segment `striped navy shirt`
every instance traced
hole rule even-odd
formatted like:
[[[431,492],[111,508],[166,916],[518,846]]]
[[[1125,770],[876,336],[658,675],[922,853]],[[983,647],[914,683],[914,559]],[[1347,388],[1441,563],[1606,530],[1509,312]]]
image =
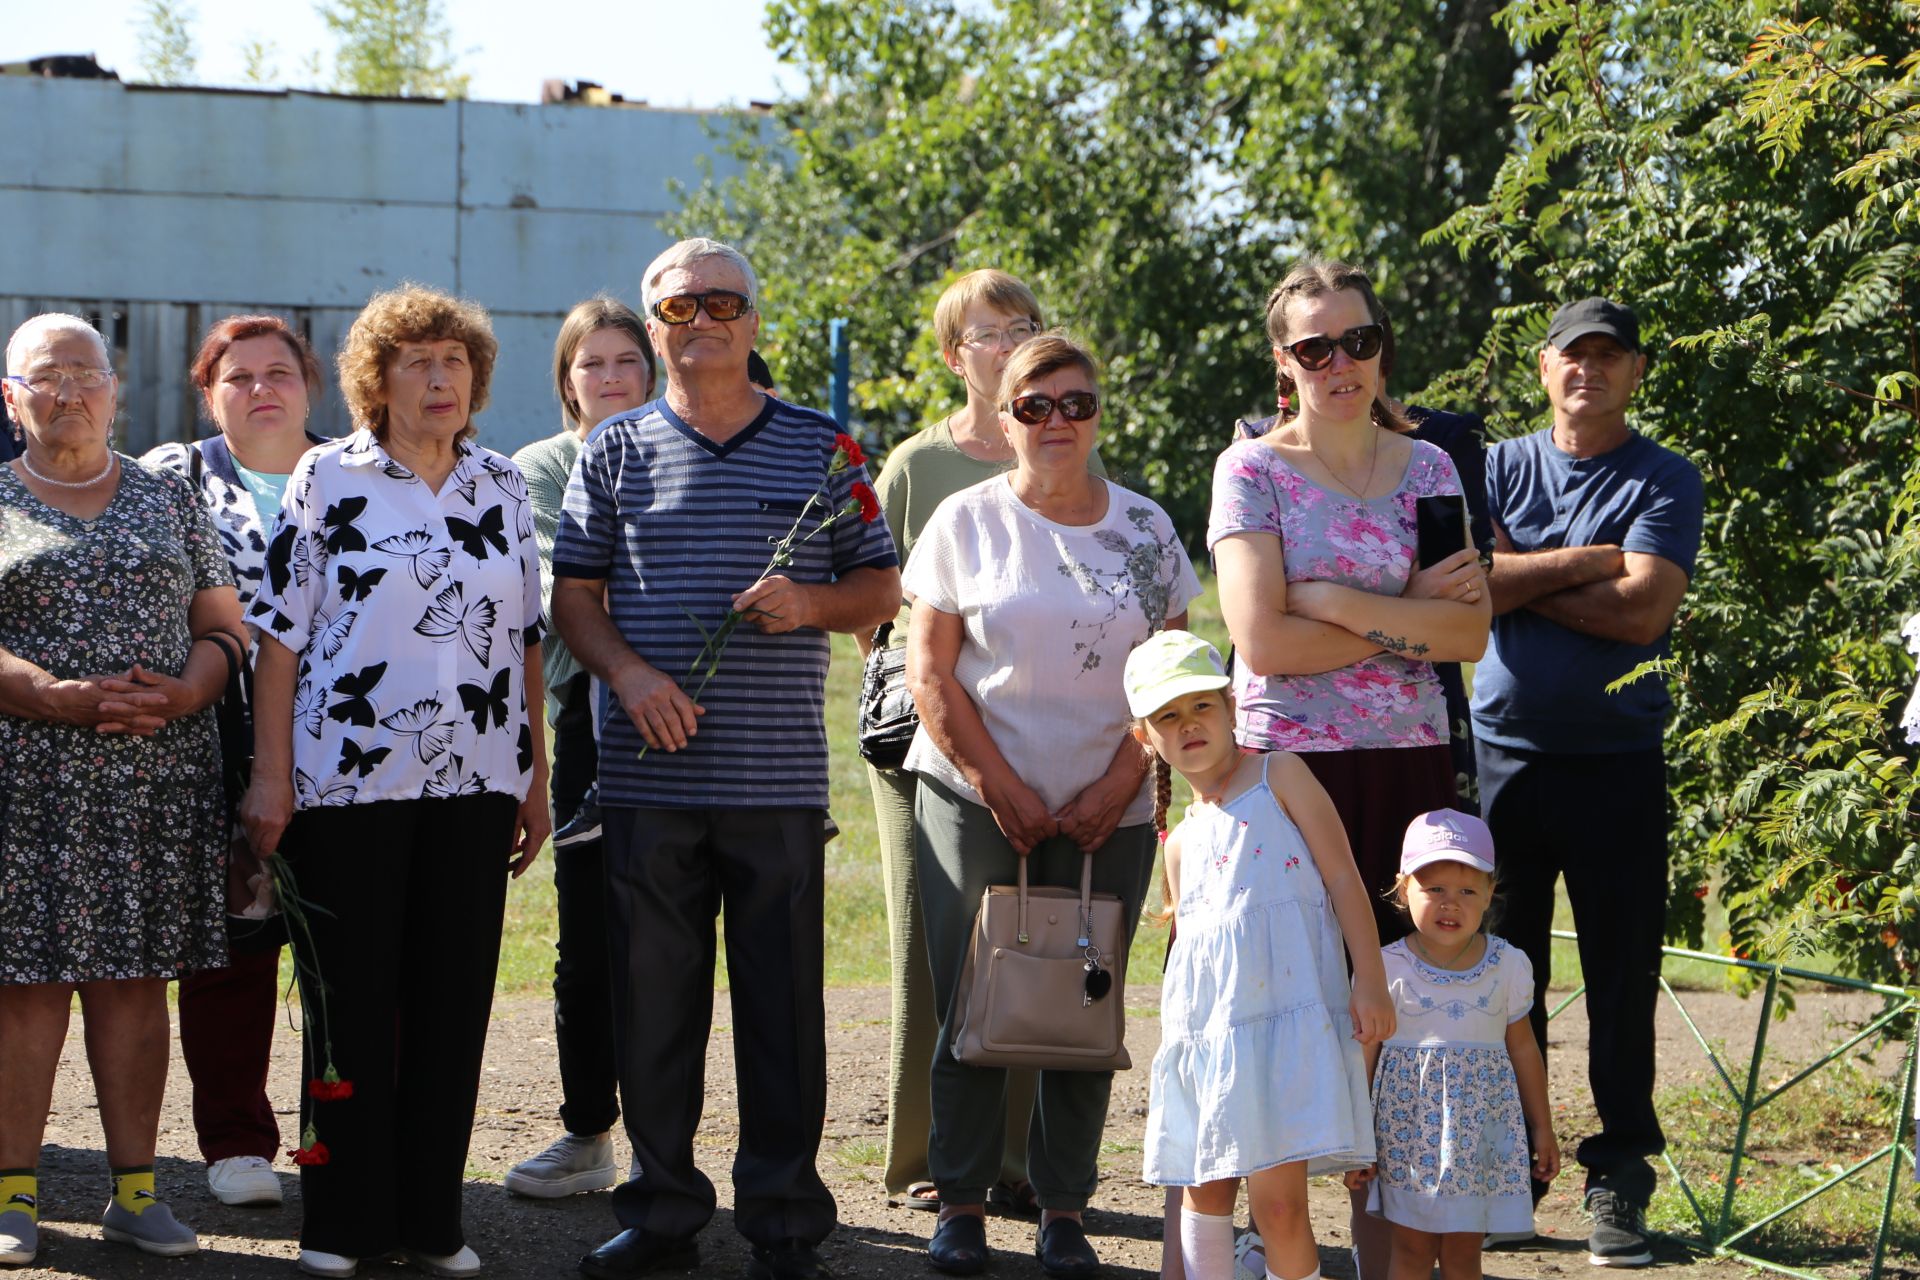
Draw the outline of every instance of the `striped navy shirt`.
[[[692,692],[699,682],[687,676],[703,645],[702,629],[720,626],[735,595],[760,579],[774,548],[824,484],[826,498],[807,515],[807,529],[850,501],[855,483],[868,483],[864,467],[827,476],[837,428],[828,416],[769,397],[760,416],[722,445],[701,436],[660,399],[608,421],[583,448],[568,486],[553,555],[554,576],[607,580],[611,619],[635,653]],[[768,636],[745,622],[737,628],[699,702],[706,709],[688,746],[677,752],[647,750],[631,720],[616,709],[603,729],[599,781],[602,803],[638,807],[817,807],[828,805],[828,767],[823,705],[830,639],[816,628]],[[895,567],[898,557],[884,521],[863,522],[856,514],[794,550],[794,563],[779,572],[799,583],[827,583],[859,567]]]

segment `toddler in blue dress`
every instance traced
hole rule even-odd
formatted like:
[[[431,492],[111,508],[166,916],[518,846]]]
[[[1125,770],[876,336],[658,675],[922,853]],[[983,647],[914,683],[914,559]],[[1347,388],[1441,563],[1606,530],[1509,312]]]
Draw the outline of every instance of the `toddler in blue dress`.
[[[1372,1163],[1374,1142],[1362,1053],[1394,1030],[1377,931],[1340,819],[1325,791],[1295,754],[1244,754],[1235,741],[1233,703],[1221,657],[1210,644],[1184,631],[1154,635],[1128,657],[1124,682],[1137,736],[1189,782],[1197,799],[1164,847],[1165,895],[1176,917],[1161,1007],[1162,1042],[1152,1065],[1144,1176],[1152,1184],[1184,1188],[1178,1230],[1186,1280],[1228,1280],[1235,1270],[1232,1218],[1240,1180],[1246,1179],[1252,1215],[1264,1241],[1267,1275],[1278,1280],[1317,1280],[1318,1256],[1307,1212],[1308,1174],[1351,1170]],[[1350,987],[1342,940],[1356,974]]]
[[[1526,954],[1481,931],[1495,889],[1493,844],[1489,829],[1479,818],[1446,808],[1420,815],[1408,827],[1392,898],[1410,917],[1415,932],[1383,949],[1383,965],[1396,1012],[1396,1031],[1368,1050],[1378,1158],[1368,1208],[1392,1224],[1390,1280],[1427,1280],[1437,1261],[1442,1280],[1480,1280],[1482,1239],[1489,1233],[1532,1236],[1533,1223],[1528,1151],[1532,1139],[1532,1175],[1547,1183],[1558,1173],[1560,1157],[1549,1114],[1544,1062],[1528,1023],[1535,980]]]

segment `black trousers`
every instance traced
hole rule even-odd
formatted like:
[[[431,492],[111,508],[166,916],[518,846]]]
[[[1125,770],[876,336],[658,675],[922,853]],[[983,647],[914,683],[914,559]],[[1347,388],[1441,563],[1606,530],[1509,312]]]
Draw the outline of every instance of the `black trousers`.
[[[324,1067],[327,1039],[336,1068],[354,1087],[349,1099],[317,1102],[303,1092],[302,1129],[311,1123],[331,1155],[328,1164],[302,1167],[303,1248],[368,1259],[402,1248],[442,1256],[462,1247],[461,1199],[496,972],[516,799],[491,792],[482,796],[380,802],[304,810],[295,815],[280,845],[307,903],[313,947],[295,931],[295,956],[316,966],[325,988],[324,1021],[305,1028],[308,1078]]]
[[[1554,754],[1504,748],[1477,741],[1482,812],[1494,835],[1504,911],[1494,930],[1525,951],[1534,968],[1536,992],[1530,1022],[1545,1056],[1555,883],[1563,874],[1576,928],[1590,1029],[1588,1079],[1602,1131],[1579,1142],[1575,1158],[1586,1168],[1588,1188],[1604,1186],[1644,1206],[1654,1190],[1655,1174],[1648,1160],[1666,1145],[1652,1102],[1655,1072],[1654,1025],[1668,889],[1667,798],[1663,753],[1658,749],[1630,753]]]
[[[596,839],[553,851],[559,935],[553,987],[556,1046],[563,1093],[560,1118],[568,1133],[586,1136],[607,1132],[618,1118],[613,1020],[612,983],[603,840]],[[551,789],[556,830],[575,814],[597,778],[598,755],[589,677],[581,672],[550,692],[556,706]]]
[[[620,1225],[675,1238],[691,1236],[711,1219],[717,1202],[713,1185],[694,1163],[693,1140],[702,1114],[706,1050],[712,1018],[716,915],[722,907],[733,1016],[741,1136],[732,1169],[735,1227],[756,1245],[796,1238],[817,1244],[833,1230],[837,1206],[815,1169],[826,1109],[823,947],[824,813],[814,808],[646,809],[608,806],[604,809],[609,914],[614,955],[614,1003],[621,1095],[629,1101],[625,1125],[641,1170],[615,1191],[612,1205]]]

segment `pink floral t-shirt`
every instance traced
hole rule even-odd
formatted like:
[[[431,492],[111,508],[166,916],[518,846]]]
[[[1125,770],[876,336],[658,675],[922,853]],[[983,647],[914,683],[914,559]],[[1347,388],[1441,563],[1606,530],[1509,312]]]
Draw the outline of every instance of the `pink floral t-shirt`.
[[[1416,498],[1462,492],[1456,473],[1446,454],[1436,446],[1416,440],[1400,485],[1389,495],[1366,501],[1323,488],[1293,468],[1266,441],[1238,441],[1221,454],[1215,468],[1207,543],[1210,551],[1222,538],[1239,533],[1271,534],[1281,539],[1287,582],[1325,581],[1386,595],[1400,595],[1416,566]],[[1239,739],[1244,747],[1261,750],[1324,751],[1440,745],[1449,742],[1443,696],[1431,663],[1382,653],[1329,673],[1259,677],[1236,663],[1235,680]]]

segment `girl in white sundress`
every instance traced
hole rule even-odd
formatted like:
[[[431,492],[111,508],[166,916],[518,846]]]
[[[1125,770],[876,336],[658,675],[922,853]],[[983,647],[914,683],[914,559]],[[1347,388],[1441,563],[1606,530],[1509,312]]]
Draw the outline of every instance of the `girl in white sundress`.
[[[1532,1137],[1532,1176],[1550,1183],[1561,1162],[1549,1112],[1543,1059],[1527,1021],[1535,982],[1526,954],[1481,931],[1495,888],[1492,834],[1479,818],[1445,808],[1418,816],[1408,828],[1392,899],[1410,918],[1416,932],[1383,949],[1383,963],[1397,1015],[1397,1030],[1367,1052],[1373,1084],[1377,1162],[1368,1208],[1392,1224],[1391,1280],[1426,1280],[1437,1261],[1442,1280],[1479,1280],[1483,1239],[1489,1233],[1531,1237],[1533,1226],[1528,1150]]]
[[[1394,1030],[1373,916],[1334,806],[1303,762],[1291,753],[1245,754],[1235,742],[1233,704],[1223,663],[1214,647],[1184,631],[1157,633],[1128,656],[1124,684],[1137,735],[1191,784],[1197,800],[1165,845],[1166,899],[1175,909],[1175,934],[1162,991],[1162,1044],[1153,1062],[1144,1176],[1152,1184],[1184,1188],[1178,1231],[1186,1280],[1227,1280],[1235,1271],[1232,1219],[1240,1179],[1246,1179],[1252,1216],[1265,1244],[1266,1274],[1279,1280],[1316,1280],[1320,1270],[1307,1207],[1307,1175],[1366,1167],[1374,1156],[1361,1046],[1376,1044]],[[1161,768],[1159,792],[1163,808],[1171,783]],[[1342,939],[1356,972],[1349,987]]]

